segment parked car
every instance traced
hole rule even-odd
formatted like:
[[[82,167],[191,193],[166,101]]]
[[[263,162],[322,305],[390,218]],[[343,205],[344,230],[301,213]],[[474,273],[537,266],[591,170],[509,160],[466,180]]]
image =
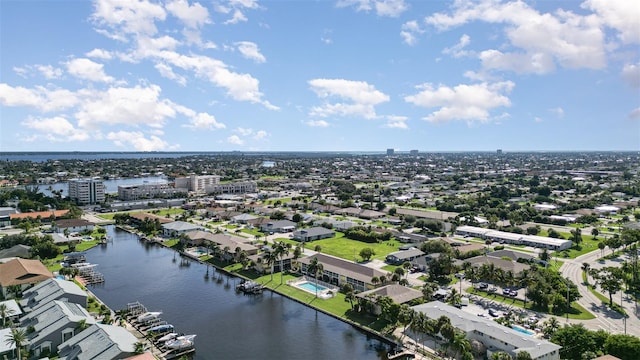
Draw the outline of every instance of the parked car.
[[[478,288],[480,289],[484,289],[488,288],[488,284],[483,282],[482,282],[478,284]]]
[[[491,315],[493,317],[498,317],[499,315],[498,311],[492,308],[491,307],[488,311],[490,316]]]
[[[491,286],[493,287],[490,287],[487,291],[491,293],[493,293],[497,291],[497,288],[495,286]]]

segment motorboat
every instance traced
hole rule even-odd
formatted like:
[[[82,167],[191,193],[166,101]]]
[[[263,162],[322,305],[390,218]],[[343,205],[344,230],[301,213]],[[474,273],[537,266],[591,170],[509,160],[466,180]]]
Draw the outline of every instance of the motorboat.
[[[159,338],[158,341],[163,343],[172,340],[173,340],[180,335],[174,332],[171,332]]]
[[[149,322],[150,321],[156,319],[160,314],[161,316],[162,312],[146,312],[138,316],[137,321],[141,323]]]
[[[171,332],[174,330],[174,326],[170,324],[164,324],[162,325],[154,326],[147,331],[150,333],[158,333],[156,334],[162,333]]]
[[[171,340],[166,343],[166,346],[171,349],[175,350],[179,350],[188,349],[194,346],[194,338],[197,336],[194,334],[192,335],[185,335],[176,337],[174,340]]]

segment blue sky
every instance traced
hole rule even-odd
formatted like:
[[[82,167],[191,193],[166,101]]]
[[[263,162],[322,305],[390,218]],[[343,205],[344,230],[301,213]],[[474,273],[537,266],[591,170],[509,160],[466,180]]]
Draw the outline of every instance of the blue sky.
[[[0,1],[0,151],[383,151],[387,148],[428,151],[619,150],[640,150],[640,7],[628,0],[538,1],[459,0],[455,1],[355,0],[322,1],[186,0]]]

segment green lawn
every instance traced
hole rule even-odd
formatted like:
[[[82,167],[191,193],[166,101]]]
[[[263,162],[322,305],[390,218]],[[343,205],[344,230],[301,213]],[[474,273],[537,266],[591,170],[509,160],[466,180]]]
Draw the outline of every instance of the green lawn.
[[[372,259],[384,260],[387,254],[397,251],[401,243],[396,240],[390,240],[379,243],[367,243],[346,238],[343,233],[336,232],[336,237],[327,239],[317,240],[306,243],[306,248],[313,249],[316,245],[320,245],[322,249],[321,252],[348,260],[354,260],[355,257],[358,261],[362,260],[359,255],[360,251],[365,248],[372,248],[375,253]]]
[[[165,216],[169,214],[172,215],[179,214],[183,214],[186,210],[179,208],[162,208],[164,209],[159,209],[156,215],[161,216]]]

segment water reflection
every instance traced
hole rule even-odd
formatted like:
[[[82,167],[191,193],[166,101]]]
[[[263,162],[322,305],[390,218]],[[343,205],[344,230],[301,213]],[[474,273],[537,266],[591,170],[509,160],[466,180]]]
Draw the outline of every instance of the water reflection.
[[[97,247],[88,252],[86,260],[100,265],[96,268],[105,275],[106,281],[103,285],[89,288],[114,310],[125,308],[127,303],[139,301],[154,311],[163,311],[163,319],[174,325],[179,332],[198,334],[194,359],[386,359],[384,352],[380,352],[381,342],[338,320],[274,293],[269,292],[256,296],[248,296],[236,293],[235,286],[238,280],[190,259],[174,255],[174,251],[159,246],[140,243],[135,235],[107,226],[107,232],[115,240],[104,247]]]

